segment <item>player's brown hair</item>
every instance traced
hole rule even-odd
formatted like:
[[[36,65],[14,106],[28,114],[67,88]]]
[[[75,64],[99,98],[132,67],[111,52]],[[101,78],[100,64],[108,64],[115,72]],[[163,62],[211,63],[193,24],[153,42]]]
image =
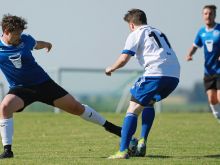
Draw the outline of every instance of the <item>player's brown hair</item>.
[[[13,15],[9,14],[5,14],[2,19],[1,24],[3,33],[6,29],[8,32],[12,32],[18,30],[23,30],[27,28],[26,24],[27,26],[27,24],[26,20],[21,17],[20,17]]]
[[[147,18],[145,12],[139,9],[133,9],[129,10],[126,14],[125,13],[124,20],[129,23],[134,23],[136,25],[140,25],[147,24]]]

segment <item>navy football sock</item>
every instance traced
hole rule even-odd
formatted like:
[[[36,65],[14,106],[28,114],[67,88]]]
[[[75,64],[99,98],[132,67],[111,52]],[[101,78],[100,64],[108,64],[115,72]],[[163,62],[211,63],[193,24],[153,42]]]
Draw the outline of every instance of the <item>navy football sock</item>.
[[[153,123],[155,116],[155,112],[154,107],[150,106],[152,107],[145,107],[143,111],[142,112],[142,126],[141,131],[140,138],[144,138],[146,142],[149,133],[151,129],[151,127]]]
[[[127,113],[125,118],[124,121],[122,128],[121,139],[120,147],[120,151],[124,151],[124,150],[128,149],[129,144],[132,137],[136,130],[137,126],[137,115],[132,113]]]

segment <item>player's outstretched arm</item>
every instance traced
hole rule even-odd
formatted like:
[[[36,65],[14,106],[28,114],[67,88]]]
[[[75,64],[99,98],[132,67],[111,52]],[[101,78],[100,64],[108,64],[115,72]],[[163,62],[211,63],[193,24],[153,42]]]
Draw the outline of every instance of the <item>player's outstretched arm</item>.
[[[197,49],[197,47],[193,46],[192,46],[189,51],[189,52],[186,57],[187,62],[188,61],[192,61],[194,59],[192,57],[195,53]]]
[[[51,49],[52,47],[52,44],[48,42],[42,41],[36,41],[36,44],[35,49],[37,50],[46,48],[47,50],[48,53]]]
[[[131,56],[127,54],[121,54],[119,57],[112,66],[110,66],[105,69],[105,73],[106,75],[111,76],[111,73],[120,68],[126,65],[129,60],[130,60]]]

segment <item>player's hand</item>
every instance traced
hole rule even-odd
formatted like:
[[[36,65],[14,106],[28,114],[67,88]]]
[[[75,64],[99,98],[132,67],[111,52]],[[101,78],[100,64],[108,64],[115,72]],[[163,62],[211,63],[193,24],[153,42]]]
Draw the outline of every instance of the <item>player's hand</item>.
[[[36,45],[34,49],[38,50],[43,49],[45,48],[47,51],[48,52],[51,50],[52,46],[53,45],[49,42],[42,41],[38,41],[37,40]]]
[[[52,44],[48,42],[47,43],[45,48],[47,49],[47,53],[48,52],[51,50],[52,46]]]
[[[192,56],[188,55],[186,57],[187,62],[188,61],[192,61],[193,60]]]
[[[113,71],[111,67],[107,67],[105,70],[105,74],[108,76],[111,76],[111,74]]]

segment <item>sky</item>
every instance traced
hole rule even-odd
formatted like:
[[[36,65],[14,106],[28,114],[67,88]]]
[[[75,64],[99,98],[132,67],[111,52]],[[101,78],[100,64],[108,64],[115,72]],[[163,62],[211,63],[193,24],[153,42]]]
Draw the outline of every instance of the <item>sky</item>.
[[[124,15],[130,8],[138,8],[145,11],[148,19],[148,24],[161,30],[168,38],[173,48],[177,55],[181,65],[181,74],[179,87],[191,89],[196,82],[201,82],[203,77],[203,48],[197,51],[192,62],[186,62],[185,57],[194,40],[196,34],[200,27],[204,25],[201,14],[203,6],[207,4],[214,4],[218,7],[217,12],[216,22],[220,22],[220,0],[116,0],[109,1],[99,0],[34,0],[14,0],[6,1],[0,0],[1,4],[0,17],[8,13],[22,17],[26,19],[28,23],[28,28],[25,32],[32,35],[37,40],[50,41],[53,45],[51,52],[47,54],[45,50],[39,50],[33,52],[37,62],[48,72],[62,67],[87,68],[104,68],[110,65],[116,60],[124,46],[126,38],[130,32],[127,23],[122,20]],[[124,69],[142,69],[134,58],[131,59]],[[3,77],[0,80],[5,81]]]

